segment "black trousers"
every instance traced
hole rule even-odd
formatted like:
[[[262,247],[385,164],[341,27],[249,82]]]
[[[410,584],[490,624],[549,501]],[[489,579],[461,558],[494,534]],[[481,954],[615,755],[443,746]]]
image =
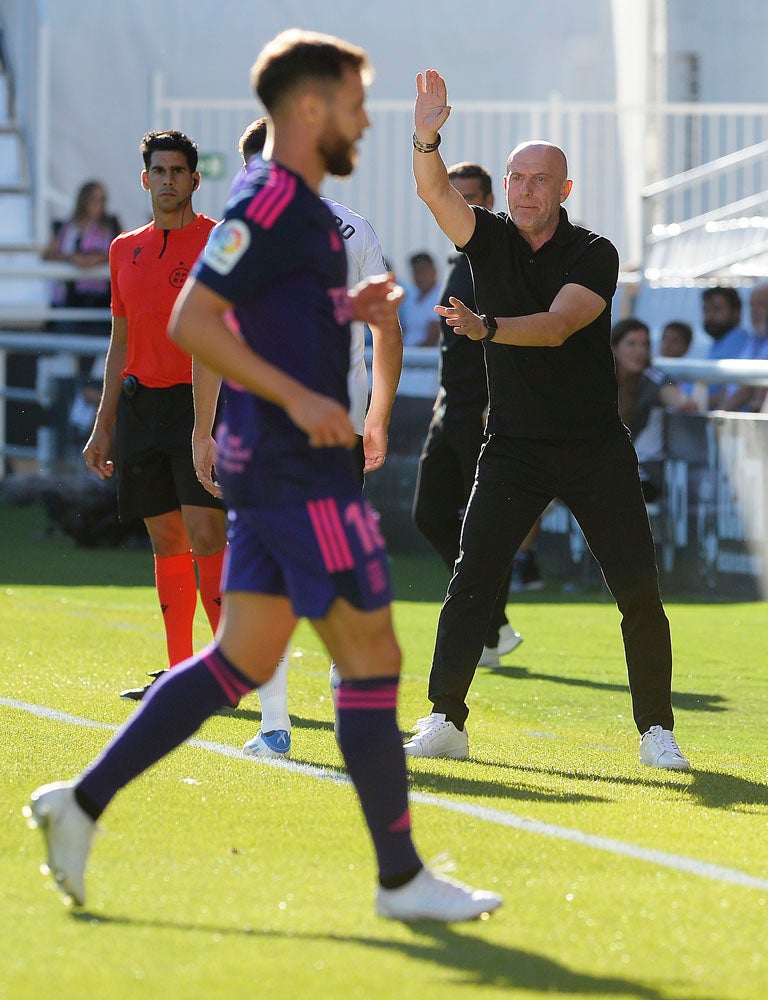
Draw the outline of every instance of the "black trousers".
[[[461,551],[439,619],[429,686],[429,699],[437,711],[462,728],[469,712],[465,701],[474,673],[493,606],[520,543],[550,502],[557,498],[572,510],[622,615],[621,625],[635,722],[641,734],[654,724],[673,729],[671,698],[672,659],[669,626],[660,597],[654,545],[639,479],[637,458],[625,428],[618,428],[599,441],[551,441],[491,436],[481,452],[476,481],[466,512],[461,539]]]
[[[416,527],[437,552],[452,573],[458,557],[462,519],[474,484],[477,462],[484,439],[483,422],[479,414],[476,420],[445,421],[435,414],[431,422],[419,463],[412,515]],[[494,602],[483,645],[492,647],[497,645],[499,629],[508,622],[505,610],[512,570],[511,565]]]

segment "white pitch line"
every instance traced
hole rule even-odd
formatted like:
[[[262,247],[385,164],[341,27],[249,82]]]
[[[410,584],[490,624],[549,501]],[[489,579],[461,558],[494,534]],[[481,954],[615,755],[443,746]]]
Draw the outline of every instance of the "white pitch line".
[[[768,890],[768,879],[760,878],[738,870],[605,837],[524,817],[489,807],[445,798],[428,793],[410,791],[410,799],[415,802],[470,816],[484,821],[534,834],[567,841],[586,847],[688,873],[717,882]],[[229,745],[192,738],[187,741],[188,745],[224,756],[275,767],[315,779],[344,784],[349,782],[347,774],[310,764],[278,759],[255,759],[243,753],[241,749]],[[93,728],[116,730],[121,726],[86,719],[57,710],[0,696],[0,705],[26,712],[53,721]]]

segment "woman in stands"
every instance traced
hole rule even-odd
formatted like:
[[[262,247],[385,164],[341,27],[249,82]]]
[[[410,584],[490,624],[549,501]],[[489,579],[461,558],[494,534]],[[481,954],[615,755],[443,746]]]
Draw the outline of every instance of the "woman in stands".
[[[51,261],[66,261],[85,269],[108,263],[109,244],[121,231],[120,223],[114,215],[107,214],[107,193],[104,185],[97,181],[91,180],[83,184],[78,192],[72,217],[68,220],[54,222],[52,239],[43,254],[43,259]],[[110,308],[110,291],[108,278],[84,279],[56,284],[52,304],[61,306],[85,308]],[[87,332],[105,334],[103,327],[97,331],[93,324],[89,324]],[[79,323],[76,331],[83,332]],[[57,325],[57,330],[62,330],[62,326]]]
[[[643,492],[647,502],[655,500],[660,493],[662,464],[665,457],[663,415],[664,408],[687,412],[696,412],[698,408],[693,400],[682,392],[661,370],[652,366],[649,327],[634,316],[617,321],[611,328],[611,345],[614,355],[619,391],[618,397],[620,417],[629,431],[639,458]]]

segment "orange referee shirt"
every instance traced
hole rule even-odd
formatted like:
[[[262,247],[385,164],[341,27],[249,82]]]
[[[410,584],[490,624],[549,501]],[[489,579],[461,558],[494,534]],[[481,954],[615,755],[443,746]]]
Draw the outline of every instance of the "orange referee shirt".
[[[110,246],[111,308],[113,316],[126,319],[128,332],[126,366],[122,375],[134,375],[143,386],[159,388],[192,381],[192,358],[171,342],[167,335],[167,326],[174,303],[206,241],[216,221],[199,214],[194,221],[180,229],[156,229],[154,223],[117,237]]]

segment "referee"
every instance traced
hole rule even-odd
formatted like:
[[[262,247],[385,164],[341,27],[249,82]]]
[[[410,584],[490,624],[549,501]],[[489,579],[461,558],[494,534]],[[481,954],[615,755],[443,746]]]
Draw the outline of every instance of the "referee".
[[[226,544],[225,517],[221,501],[209,494],[196,478],[192,458],[193,399],[191,358],[169,340],[166,330],[173,306],[216,221],[194,212],[191,199],[199,184],[197,145],[180,131],[164,131],[145,134],[140,146],[144,167],[140,181],[151,197],[153,222],[116,238],[110,248],[112,326],[101,399],[92,432],[83,452],[87,468],[103,479],[117,472],[119,517],[124,521],[143,519],[153,548],[156,586],[163,616],[170,667],[193,654],[193,623],[199,582],[201,599],[214,634],[220,617],[222,563]],[[122,692],[123,697],[140,700],[150,685]]]

